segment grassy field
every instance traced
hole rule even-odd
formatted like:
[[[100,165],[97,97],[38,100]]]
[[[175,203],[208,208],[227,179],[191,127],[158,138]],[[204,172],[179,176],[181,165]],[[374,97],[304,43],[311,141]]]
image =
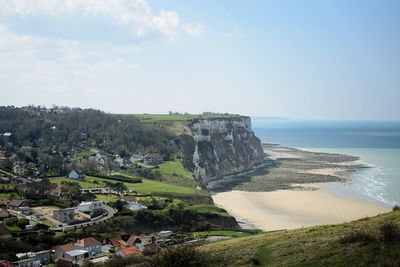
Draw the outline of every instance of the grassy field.
[[[136,116],[142,123],[149,123],[156,124],[169,131],[173,133],[178,135],[183,134],[191,134],[190,130],[187,126],[190,121],[197,119],[211,119],[232,117],[236,115],[204,115],[188,114],[180,115],[158,114],[137,114],[133,116]]]
[[[176,176],[186,178],[193,180],[193,176],[192,178],[193,173],[185,169],[181,161],[176,160],[174,161],[167,161],[164,163],[159,165],[159,169],[162,174],[169,176]]]
[[[44,220],[39,221],[41,222],[41,223],[46,225],[50,227],[54,227],[55,225],[50,221],[46,219]]]
[[[209,266],[400,266],[400,230],[397,230],[397,234],[391,234],[396,238],[392,241],[388,241],[380,228],[390,222],[400,228],[400,210],[371,218],[367,218],[352,222],[338,225],[330,225],[299,229],[272,232],[246,237],[221,241],[200,246],[198,250],[207,253],[212,262]]]
[[[22,229],[15,225],[11,226],[9,226],[5,224],[3,224],[9,231],[13,233],[17,232],[21,232],[22,230]]]
[[[14,193],[0,193],[0,199],[21,199],[21,198],[18,194]]]
[[[226,211],[225,210],[215,206],[216,205],[208,204],[200,204],[198,205],[193,205],[188,207],[188,209],[196,210],[197,211],[203,213],[218,213],[222,215],[228,215]]]
[[[170,184],[146,179],[144,178],[142,183],[132,183],[124,182],[128,189],[133,190],[141,194],[164,193],[168,193],[182,195],[191,195],[204,194],[203,190],[198,190],[194,188],[175,185]],[[95,177],[88,176],[83,180],[76,180],[63,177],[50,179],[51,182],[59,184],[63,181],[76,182],[83,188],[103,187],[106,186],[106,181],[113,183],[117,182],[116,181]]]
[[[105,203],[105,204],[115,202],[120,198],[116,195],[110,194],[109,195],[101,194],[96,194],[96,199],[101,201]]]
[[[173,161],[167,161],[164,163],[159,165],[159,170],[163,175],[163,181],[173,184],[183,186],[191,187],[195,188],[199,185],[198,184],[193,177],[193,173],[184,168],[184,167],[181,161],[177,160]]]

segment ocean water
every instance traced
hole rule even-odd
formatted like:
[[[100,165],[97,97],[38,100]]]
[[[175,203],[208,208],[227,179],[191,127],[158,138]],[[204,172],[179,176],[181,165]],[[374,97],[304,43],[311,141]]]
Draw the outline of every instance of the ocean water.
[[[352,174],[348,183],[339,185],[335,184],[326,186],[336,194],[349,195],[361,198],[368,201],[377,202],[387,206],[392,206],[396,204],[400,204],[400,122],[354,121],[304,121],[282,120],[273,120],[254,117],[252,120],[253,129],[255,133],[263,142],[272,143],[309,150],[345,154],[359,156],[361,162],[371,167]]]

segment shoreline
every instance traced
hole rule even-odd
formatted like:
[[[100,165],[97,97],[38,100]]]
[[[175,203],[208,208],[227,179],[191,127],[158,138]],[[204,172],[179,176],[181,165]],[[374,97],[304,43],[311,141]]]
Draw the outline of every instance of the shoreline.
[[[359,157],[300,149],[268,144],[262,144],[268,159],[277,164],[272,164],[265,173],[257,174],[235,182],[223,183],[222,190],[212,192],[211,197],[216,205],[227,210],[229,214],[236,218],[241,228],[259,229],[265,231],[272,231],[321,225],[342,223],[376,215],[390,211],[390,207],[384,203],[375,201],[366,197],[352,194],[347,186],[352,173],[364,169],[365,165],[359,164]],[[281,184],[281,180],[285,180],[285,184]]]
[[[270,192],[257,192],[235,191],[224,192],[218,193],[212,196],[214,203],[219,207],[226,209],[228,213],[244,224],[244,227],[259,229],[265,231],[269,231],[307,227],[321,225],[342,223],[376,215],[390,211],[390,208],[349,197],[340,197],[320,188],[316,190],[281,190]]]

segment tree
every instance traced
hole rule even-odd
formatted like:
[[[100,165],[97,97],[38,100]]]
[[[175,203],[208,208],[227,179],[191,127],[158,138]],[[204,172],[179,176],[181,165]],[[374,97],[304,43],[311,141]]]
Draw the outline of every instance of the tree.
[[[22,218],[18,220],[17,225],[19,228],[24,229],[25,229],[25,226],[29,224],[29,220],[25,218]]]
[[[124,207],[124,203],[120,200],[118,200],[114,203],[113,207],[117,209],[118,213],[119,212],[123,211]]]

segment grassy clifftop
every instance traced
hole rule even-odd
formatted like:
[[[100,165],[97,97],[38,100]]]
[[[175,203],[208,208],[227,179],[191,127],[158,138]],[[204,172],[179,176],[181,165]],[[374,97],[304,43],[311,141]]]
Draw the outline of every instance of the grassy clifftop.
[[[196,120],[203,119],[211,120],[216,119],[222,119],[226,118],[239,117],[239,115],[229,114],[204,114],[200,115],[194,114],[138,114],[134,115],[126,115],[129,116],[133,116],[143,123],[148,124],[156,125],[173,133],[178,135],[185,134],[192,134],[188,126],[189,123]]]
[[[338,225],[331,225],[266,233],[253,236],[232,239],[200,246],[198,250],[210,255],[212,266],[400,266],[400,211],[394,211],[389,213],[374,217]]]

